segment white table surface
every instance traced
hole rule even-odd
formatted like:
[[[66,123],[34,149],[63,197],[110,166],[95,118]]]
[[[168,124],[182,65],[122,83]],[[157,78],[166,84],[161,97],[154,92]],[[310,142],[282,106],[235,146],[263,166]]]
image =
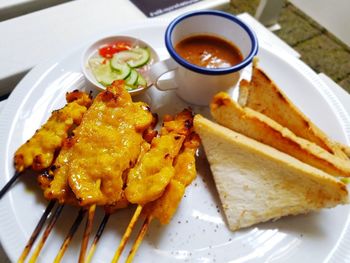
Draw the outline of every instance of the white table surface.
[[[0,36],[7,36],[1,38],[0,45],[0,96],[9,93],[28,70],[50,57],[52,57],[64,50],[69,50],[94,34],[111,28],[115,26],[120,28],[127,23],[145,19],[146,17],[141,11],[128,0],[77,0],[69,2],[12,19],[0,22]],[[258,32],[260,41],[282,48],[296,56],[299,54],[265,28],[254,19],[248,15],[246,15],[247,22],[254,23],[255,28]],[[184,12],[192,10],[204,9],[221,8],[228,7],[229,0],[205,0],[160,16],[158,18],[172,18]]]
[[[17,81],[16,76],[20,76],[29,70],[34,66],[62,51],[76,45],[96,32],[115,26],[119,27],[131,21],[146,19],[145,15],[127,0],[77,0],[71,2],[5,21],[0,23],[0,35],[5,37],[1,37],[0,44],[0,95],[10,92],[14,87],[13,83]],[[298,53],[281,40],[275,35],[269,31],[248,14],[243,14],[238,16],[254,28],[258,37],[259,41],[288,53],[296,57],[301,57]],[[162,18],[172,18],[186,11],[202,9],[222,8],[229,3],[229,0],[205,0],[196,4],[159,16]],[[321,79],[333,90],[350,115],[350,95],[325,75],[320,73]],[[0,263],[5,263],[10,262],[0,245]],[[0,111],[6,104],[6,100],[0,102]]]
[[[76,0],[69,2],[12,19],[6,20],[0,23],[0,34],[1,38],[0,43],[0,95],[6,94],[12,90],[16,82],[26,72],[34,66],[47,59],[64,50],[69,50],[73,47],[78,45],[94,33],[103,31],[107,28],[109,29],[113,26],[121,27],[130,22],[145,19],[146,17],[141,11],[128,0]],[[229,0],[205,0],[163,15],[158,17],[172,17],[186,11],[202,9],[219,8],[224,5],[228,5]]]

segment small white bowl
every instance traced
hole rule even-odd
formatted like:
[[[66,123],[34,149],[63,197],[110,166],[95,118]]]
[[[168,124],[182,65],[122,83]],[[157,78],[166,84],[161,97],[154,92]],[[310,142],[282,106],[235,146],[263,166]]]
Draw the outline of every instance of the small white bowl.
[[[109,36],[96,41],[88,46],[88,47],[83,53],[81,64],[83,73],[88,81],[98,88],[104,90],[107,88],[97,81],[90,68],[89,63],[90,58],[98,56],[98,51],[101,47],[112,44],[118,42],[125,42],[130,43],[131,46],[148,47],[150,51],[150,61],[147,65],[149,66],[156,62],[160,61],[158,55],[155,51],[151,46],[142,40],[128,36]],[[128,92],[132,95],[136,95],[139,94],[147,89],[151,85],[147,85],[147,87],[143,88],[136,88]],[[147,83],[151,83],[149,79],[147,79],[147,74],[143,75],[146,79]]]

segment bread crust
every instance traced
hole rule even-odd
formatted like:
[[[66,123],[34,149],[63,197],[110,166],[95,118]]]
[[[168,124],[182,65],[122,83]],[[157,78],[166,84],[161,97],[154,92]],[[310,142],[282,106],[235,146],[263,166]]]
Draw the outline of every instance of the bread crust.
[[[212,115],[216,122],[228,128],[243,134],[249,137],[271,146],[296,158],[308,164],[318,168],[326,172],[335,176],[339,176],[350,177],[350,162],[344,160],[330,153],[316,144],[297,136],[291,131],[270,118],[254,110],[247,107],[243,108],[226,93],[221,92],[215,95],[210,106]]]
[[[248,227],[257,223],[279,218],[283,216],[299,214],[348,203],[348,192],[345,184],[334,177],[316,168],[302,162],[280,151],[213,122],[197,114],[194,119],[194,128],[201,138],[220,197],[229,227],[233,231],[244,227]]]
[[[346,153],[320,129],[304,114],[294,105],[284,93],[269,77],[265,72],[257,67],[255,62],[253,66],[252,78],[250,82],[245,80],[240,82],[240,92],[238,102],[243,107],[248,107],[269,117],[290,130],[298,136],[307,140],[313,142],[327,151],[345,160],[350,160]]]

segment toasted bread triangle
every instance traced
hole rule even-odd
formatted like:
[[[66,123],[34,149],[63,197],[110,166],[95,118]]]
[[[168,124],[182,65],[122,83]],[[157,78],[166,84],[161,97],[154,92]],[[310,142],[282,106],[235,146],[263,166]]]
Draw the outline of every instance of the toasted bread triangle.
[[[247,107],[243,108],[238,103],[231,99],[227,93],[221,92],[214,96],[211,105],[211,112],[216,122],[237,132],[271,146],[300,160],[335,176],[341,176],[350,177],[350,162],[336,156],[330,153],[316,144],[297,136],[291,131],[267,116]]]
[[[277,219],[283,216],[299,214],[321,209],[333,207],[339,204],[344,204],[348,202],[348,194],[345,184],[324,172],[300,161],[271,147],[254,140],[210,121],[197,114],[194,119],[194,128],[201,138],[220,197],[230,230],[235,230],[273,219]]]
[[[292,103],[284,93],[269,77],[266,73],[257,67],[255,62],[253,66],[252,78],[250,82],[244,80],[240,82],[239,102],[241,106],[253,109],[269,117],[290,130],[298,136],[307,140],[313,142],[331,153],[336,155],[341,158],[348,160],[348,157],[338,144],[334,142]]]

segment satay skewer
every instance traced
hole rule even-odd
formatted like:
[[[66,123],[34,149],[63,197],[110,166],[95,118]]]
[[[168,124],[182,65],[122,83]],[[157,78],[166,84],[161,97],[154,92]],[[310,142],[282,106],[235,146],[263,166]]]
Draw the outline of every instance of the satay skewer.
[[[93,256],[96,249],[97,244],[102,234],[110,216],[114,212],[116,208],[118,209],[122,208],[127,207],[128,203],[124,196],[120,201],[118,205],[107,208],[105,215],[98,229],[93,242],[89,250],[85,263],[89,263]],[[113,261],[117,262],[124,248],[124,247],[128,240],[136,222],[137,222],[142,210],[142,205],[137,206],[137,207],[124,235],[119,247],[114,256]],[[138,159],[139,161],[149,148],[149,143],[144,143],[141,147],[141,151]],[[148,139],[152,140],[152,137],[156,136],[150,129],[147,133]]]
[[[90,263],[91,261],[101,236],[102,236],[104,230],[110,217],[110,213],[105,213],[103,220],[102,220],[94,238],[93,242],[89,250],[88,254],[86,258],[85,263]]]
[[[30,257],[29,263],[35,263],[40,253],[40,252],[44,245],[56,222],[59,217],[61,213],[63,208],[64,208],[64,204],[62,204],[57,207],[51,219],[44,232],[42,237],[36,247],[31,258]]]
[[[87,250],[89,239],[92,229],[93,225],[93,221],[96,209],[96,204],[94,204],[90,206],[88,210],[88,217],[87,219],[82,241],[80,253],[78,262],[81,263],[85,263],[86,252]]]
[[[146,214],[146,218],[136,239],[128,255],[126,262],[131,263],[144,237],[153,218],[157,218],[162,224],[167,224],[171,219],[177,209],[177,207],[181,200],[187,186],[193,181],[196,176],[195,161],[195,153],[200,143],[199,135],[192,133],[186,138],[181,151],[174,161],[175,173],[174,177],[171,180],[162,196],[156,200],[147,204],[144,209],[144,213]]]
[[[142,206],[138,205],[130,222],[125,233],[124,234],[117,251],[116,252],[112,261],[117,262],[128,240],[136,222],[137,222],[142,210]],[[153,130],[157,122],[157,117],[158,116],[154,115],[154,119],[149,129],[145,131],[143,136],[146,142],[141,145],[141,151],[138,158],[138,162],[150,148],[149,144],[152,140],[158,133],[154,130]],[[97,232],[92,245],[89,251],[86,263],[90,262],[94,253],[98,242],[101,236],[110,214],[113,209],[106,212],[105,216],[100,225]],[[126,206],[121,205],[125,208]],[[126,199],[124,200],[128,203]]]
[[[14,175],[10,180],[3,188],[0,192],[0,200],[19,177],[24,174],[24,171],[29,168],[35,171],[43,171],[52,165],[58,151],[75,126],[81,122],[84,114],[91,105],[92,99],[90,95],[75,89],[73,92],[68,92],[66,95],[67,104],[61,109],[53,111],[49,119],[35,133],[32,137],[15,152],[14,161],[16,171]],[[19,258],[18,262],[24,262],[41,230],[52,209],[56,202],[55,200],[51,200],[43,214]],[[32,258],[34,262],[45,242],[47,237],[51,230],[47,228],[45,232],[47,234],[41,240]],[[49,225],[54,225],[63,207],[59,205]]]
[[[63,140],[68,137],[68,133],[74,126],[79,124],[84,114],[91,104],[92,99],[89,94],[76,90],[66,94],[67,104],[61,109],[53,111],[52,114],[45,124],[40,127],[30,139],[17,150],[14,157],[15,165],[15,172],[11,179],[10,179],[0,191],[0,200],[23,173],[26,169],[30,168],[35,171],[41,171],[51,166],[56,152],[61,146]],[[51,143],[47,143],[48,140]]]
[[[11,187],[23,173],[21,172],[16,171],[12,177],[11,178],[0,191],[0,201],[2,198]]]
[[[173,161],[179,153],[185,139],[190,133],[193,117],[190,110],[184,110],[173,118],[168,115],[164,117],[164,121],[159,138],[155,137],[152,141],[150,150],[140,158],[134,169],[129,170],[126,191],[126,196],[130,202],[139,204],[125,232],[114,256],[112,262],[117,262],[130,236],[136,222],[139,217],[144,205],[148,203],[156,200],[162,196],[167,186],[170,182],[175,173],[175,169],[173,166]],[[140,235],[144,235],[148,228],[144,225]],[[137,241],[135,251],[143,238],[140,236],[140,241]],[[159,183],[153,183],[156,179]],[[147,225],[151,220],[149,217]]]
[[[142,226],[134,243],[131,249],[125,262],[127,263],[131,263],[143,239],[147,232],[149,226],[153,218],[150,214],[149,216],[147,216]]]
[[[88,210],[88,215],[82,241],[80,253],[78,262],[81,263],[85,263],[86,252],[88,245],[89,239],[92,229],[93,225],[93,221],[96,209],[96,203],[90,206]],[[98,179],[97,182],[97,187],[99,188],[101,184],[101,179]]]
[[[45,198],[52,200],[57,200],[61,203],[77,204],[81,206],[89,206],[88,216],[81,247],[80,258],[79,262],[84,262],[89,238],[91,232],[96,205],[108,205],[108,202],[114,203],[116,201],[107,199],[112,195],[102,191],[110,191],[110,189],[100,188],[101,182],[106,171],[106,162],[101,169],[101,174],[91,174],[97,177],[99,182],[91,189],[83,188],[91,193],[99,189],[102,195],[93,195],[93,199],[87,192],[79,192],[79,184],[84,182],[78,182],[78,178],[70,179],[72,174],[80,174],[80,171],[73,170],[71,166],[65,166],[66,163],[72,163],[75,159],[78,163],[87,157],[91,160],[95,158],[97,149],[104,153],[107,148],[109,149],[109,154],[104,156],[110,165],[113,166],[111,170],[115,173],[115,167],[119,167],[121,162],[124,161],[123,169],[126,169],[128,164],[133,162],[137,155],[137,150],[133,149],[127,159],[123,154],[116,160],[109,157],[111,152],[116,155],[121,150],[118,146],[124,145],[127,138],[129,142],[126,147],[130,148],[132,146],[137,147],[139,143],[142,143],[142,134],[153,123],[153,117],[148,106],[143,103],[133,103],[129,94],[125,91],[124,86],[121,82],[116,82],[104,92],[100,93],[95,100],[93,106],[89,107],[89,111],[80,119],[78,128],[74,130],[74,136],[62,138],[65,146],[64,155],[60,158],[62,150],[47,175],[40,177],[40,182],[42,187],[45,191]],[[35,262],[54,224],[50,223],[33,256],[31,261]],[[27,157],[33,157],[25,155],[29,152],[22,149],[21,154],[15,156],[17,169],[19,163],[26,163]],[[104,129],[115,132],[104,133],[102,129],[103,139],[93,140],[99,136],[96,130],[95,122],[99,123],[99,132],[102,128],[100,124],[106,125]],[[70,242],[69,236],[65,243],[64,241],[63,249],[58,253],[58,262],[63,255],[66,248],[66,244]],[[122,190],[123,181],[115,177],[117,185],[113,182],[113,187],[119,187],[120,182],[120,189],[116,188],[116,191]],[[85,141],[80,144],[81,148],[75,152],[70,150],[80,142],[78,141]],[[129,137],[121,139],[118,134],[125,134],[128,128]],[[94,138],[90,138],[90,134],[82,131],[90,130],[96,133]],[[89,168],[86,168],[88,172],[96,168],[94,164],[90,164]],[[91,144],[93,149],[91,152],[85,152]],[[109,147],[105,142],[113,142],[113,147]],[[114,177],[122,176],[122,169]],[[125,122],[132,125],[120,125],[121,122]],[[115,142],[115,138],[119,138],[117,146]],[[101,118],[97,120],[95,113]],[[61,171],[58,177],[56,171]],[[130,151],[129,149],[121,149],[125,151]],[[115,129],[110,130],[111,125]],[[129,114],[133,112],[133,117]],[[74,157],[69,157],[71,153]],[[74,167],[79,169],[79,165]],[[53,187],[52,182],[56,182]],[[66,162],[67,158],[71,161]],[[101,105],[103,109],[101,114]],[[88,142],[89,146],[85,147]],[[101,229],[106,225],[104,224]]]
[[[41,230],[45,223],[51,211],[55,204],[55,201],[53,200],[51,201],[50,201],[43,214],[40,219],[31,236],[25,247],[18,260],[18,263],[22,263],[24,262],[32,247],[37,238],[41,231]]]
[[[67,235],[59,251],[54,260],[54,263],[59,263],[64,255],[73,237],[81,223],[84,217],[85,217],[86,211],[85,209],[81,208],[76,218]]]
[[[78,202],[81,206],[86,205],[90,205],[88,213],[89,214],[86,225],[84,233],[84,237],[82,243],[79,262],[86,262],[85,258],[86,250],[88,243],[93,223],[93,219],[96,208],[96,205],[101,205],[103,200],[98,201],[101,203],[92,203],[96,201],[91,202],[91,201],[84,204],[84,200],[81,196],[77,196],[77,189],[66,188],[63,192],[70,193],[70,192],[66,190],[73,190],[72,193],[76,195]],[[59,216],[63,208],[63,205],[60,205],[56,210],[46,229],[44,234],[34,252],[29,262],[34,262],[38,259],[39,254],[45,243]],[[68,245],[76,229],[80,223],[75,223],[80,221],[77,217],[76,221],[71,228],[66,239],[63,244],[61,249],[58,254],[57,261],[58,262],[61,260]],[[150,117],[145,115],[143,118],[133,118],[137,120],[136,129],[141,135],[143,130],[147,127]],[[88,256],[87,260],[91,259],[93,252],[106,224],[108,220],[109,215],[108,214],[107,219],[103,221],[96,236],[95,240],[97,240],[92,247],[91,251],[91,256]],[[114,107],[117,100],[113,100],[117,98],[119,103],[119,95],[111,97],[109,92],[107,92],[101,101],[108,103],[108,106]],[[149,111],[149,108],[139,103],[136,105],[145,112]],[[65,197],[70,198],[69,196],[63,195],[61,199],[57,199],[61,203],[66,203]],[[50,199],[55,199],[55,196],[48,196],[44,196]],[[52,171],[60,167],[52,165],[53,169]],[[48,176],[48,181],[53,179]],[[70,181],[69,187],[73,187],[72,186]],[[139,119],[143,119],[140,123]],[[108,101],[111,99],[109,103]],[[68,186],[67,184],[64,186]]]
[[[126,244],[128,241],[136,223],[142,211],[142,208],[144,208],[140,205],[138,205],[131,220],[130,221],[124,234],[121,241],[120,242],[118,247],[112,260],[112,263],[117,263],[124,249]]]

